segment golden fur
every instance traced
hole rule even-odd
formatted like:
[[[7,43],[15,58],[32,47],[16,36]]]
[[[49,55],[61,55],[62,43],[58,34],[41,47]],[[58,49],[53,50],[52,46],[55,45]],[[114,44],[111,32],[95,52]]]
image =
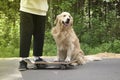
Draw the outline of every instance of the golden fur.
[[[68,61],[77,60],[77,63],[80,64],[84,64],[85,62],[84,54],[80,47],[80,45],[79,40],[74,31],[72,25],[73,27],[73,19],[71,15],[69,14],[71,13],[65,12],[60,13],[62,14],[57,15],[55,22],[56,26],[52,28],[52,32],[51,30],[54,39],[56,43],[57,48],[57,52],[58,60],[61,61]]]

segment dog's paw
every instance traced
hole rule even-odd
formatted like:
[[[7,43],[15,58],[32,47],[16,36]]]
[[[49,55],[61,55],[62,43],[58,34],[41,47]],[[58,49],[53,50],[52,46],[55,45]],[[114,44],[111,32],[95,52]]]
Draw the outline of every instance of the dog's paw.
[[[56,62],[59,62],[59,58],[56,58],[52,61]]]
[[[65,60],[65,62],[70,62],[70,58],[68,56]]]

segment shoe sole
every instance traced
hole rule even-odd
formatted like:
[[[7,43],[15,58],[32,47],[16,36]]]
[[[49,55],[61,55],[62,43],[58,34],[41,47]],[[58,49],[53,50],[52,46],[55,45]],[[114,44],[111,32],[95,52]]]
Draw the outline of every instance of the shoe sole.
[[[26,71],[28,69],[19,69],[19,71]]]

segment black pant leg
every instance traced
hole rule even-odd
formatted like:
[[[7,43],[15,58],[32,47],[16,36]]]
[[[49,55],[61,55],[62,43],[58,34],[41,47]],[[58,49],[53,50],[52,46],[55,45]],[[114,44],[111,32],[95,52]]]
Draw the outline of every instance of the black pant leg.
[[[22,12],[20,14],[20,57],[28,57],[29,55],[31,40],[33,32],[33,15],[28,13]]]
[[[44,41],[45,27],[46,16],[40,16],[36,15],[34,18],[34,26],[35,24],[34,28],[33,39],[34,40],[33,43],[33,55],[36,56],[42,56],[43,50]]]

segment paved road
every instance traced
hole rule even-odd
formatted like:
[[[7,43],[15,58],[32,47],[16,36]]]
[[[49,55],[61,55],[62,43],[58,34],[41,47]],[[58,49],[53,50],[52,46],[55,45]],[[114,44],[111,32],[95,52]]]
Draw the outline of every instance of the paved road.
[[[21,73],[18,71],[18,66],[19,58],[0,58],[0,80],[23,80],[22,77]]]
[[[77,67],[73,69],[66,70],[52,69],[36,70],[29,70],[21,72],[24,80],[120,80],[120,59],[107,59],[100,61],[96,61],[88,63],[82,66]]]

